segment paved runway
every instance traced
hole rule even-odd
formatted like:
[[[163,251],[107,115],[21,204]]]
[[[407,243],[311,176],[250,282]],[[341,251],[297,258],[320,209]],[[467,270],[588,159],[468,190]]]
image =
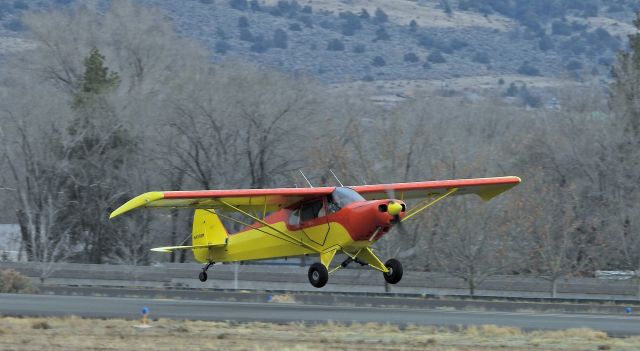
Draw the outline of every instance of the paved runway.
[[[55,316],[74,315],[88,317],[139,318],[142,307],[149,307],[151,318],[166,318],[183,319],[288,322],[293,321],[318,322],[330,321],[348,322],[355,321],[399,324],[412,323],[416,324],[445,326],[493,324],[503,326],[512,326],[530,330],[547,330],[586,327],[607,332],[611,335],[640,335],[640,316],[628,315],[530,313],[520,312],[496,312],[456,311],[370,307],[355,307],[287,304],[283,303],[224,302],[191,300],[173,300],[134,298],[71,296],[28,295],[0,294],[0,315]]]

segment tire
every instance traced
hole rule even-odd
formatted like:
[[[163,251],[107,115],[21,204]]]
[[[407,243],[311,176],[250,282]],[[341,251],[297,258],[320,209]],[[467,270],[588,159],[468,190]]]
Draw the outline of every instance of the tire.
[[[199,279],[201,282],[205,282],[207,279],[207,273],[203,271],[202,270],[199,274]]]
[[[402,279],[403,273],[403,269],[402,265],[398,260],[394,259],[389,259],[384,265],[389,269],[389,273],[383,273],[385,280],[390,284],[396,284]]]
[[[309,283],[310,281],[311,285],[317,288],[321,288],[327,284],[328,280],[328,270],[323,264],[319,263],[315,263],[310,266],[308,273]]]

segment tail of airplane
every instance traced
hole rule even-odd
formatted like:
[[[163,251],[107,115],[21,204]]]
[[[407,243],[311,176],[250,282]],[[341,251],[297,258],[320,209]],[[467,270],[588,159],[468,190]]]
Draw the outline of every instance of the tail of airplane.
[[[196,261],[205,263],[214,261],[214,257],[212,257],[209,249],[213,247],[223,246],[227,245],[228,233],[217,214],[213,209],[196,209],[194,213],[194,217],[192,229],[192,246],[180,246],[160,247],[151,249],[152,251],[161,252],[170,252],[174,250],[179,250],[192,249]]]
[[[209,247],[222,246],[226,245],[228,237],[228,233],[225,228],[220,219],[213,209],[209,209],[205,210],[201,209],[196,209],[194,215],[192,231],[192,239],[193,253],[197,261],[202,262],[207,262],[212,260],[213,258],[209,257]]]

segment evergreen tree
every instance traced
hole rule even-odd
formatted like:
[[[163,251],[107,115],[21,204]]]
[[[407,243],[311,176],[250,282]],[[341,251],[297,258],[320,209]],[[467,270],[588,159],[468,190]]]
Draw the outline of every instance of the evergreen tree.
[[[629,40],[629,47],[628,51],[623,51],[619,54],[617,63],[613,68],[613,75],[615,79],[612,89],[611,99],[612,107],[616,112],[617,121],[631,140],[634,140],[634,144],[640,144],[640,105],[636,102],[640,100],[640,33],[635,33],[628,36]],[[640,11],[633,23],[636,28],[640,31]]]

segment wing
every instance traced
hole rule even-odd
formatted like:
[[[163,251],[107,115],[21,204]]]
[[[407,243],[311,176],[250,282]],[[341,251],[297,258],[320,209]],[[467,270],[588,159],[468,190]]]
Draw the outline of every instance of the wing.
[[[487,201],[519,184],[522,180],[518,177],[512,176],[506,177],[484,178],[430,181],[418,182],[356,186],[350,187],[361,194],[364,198],[369,200],[390,198],[389,192],[393,192],[396,198],[401,200],[412,199],[421,199],[442,196],[452,189],[458,189],[453,195],[475,194]]]
[[[317,188],[291,188],[257,189],[215,190],[181,191],[149,192],[138,196],[130,200],[111,213],[110,219],[135,209],[143,207],[202,208],[207,209],[228,210],[226,204],[234,206],[245,211],[272,212],[300,201],[330,194],[336,188],[332,187],[321,187]]]

